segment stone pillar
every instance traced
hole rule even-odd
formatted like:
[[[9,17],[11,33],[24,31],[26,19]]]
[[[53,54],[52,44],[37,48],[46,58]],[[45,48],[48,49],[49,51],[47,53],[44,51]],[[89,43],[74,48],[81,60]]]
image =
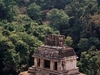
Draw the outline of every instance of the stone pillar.
[[[57,70],[60,71],[63,69],[62,66],[62,62],[60,61],[58,62],[57,63]]]
[[[44,68],[44,59],[40,59],[40,67],[43,68]]]
[[[38,62],[36,57],[34,57],[34,66],[37,67],[38,66]]]
[[[54,63],[55,62],[51,60],[50,63],[50,69],[53,70],[54,70],[54,65],[55,67]]]

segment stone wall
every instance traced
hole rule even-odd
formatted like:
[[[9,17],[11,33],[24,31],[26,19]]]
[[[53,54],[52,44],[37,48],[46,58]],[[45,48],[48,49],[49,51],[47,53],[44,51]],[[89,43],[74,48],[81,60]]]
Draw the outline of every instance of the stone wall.
[[[77,68],[76,64],[77,66],[77,59],[76,61],[77,57],[76,56],[73,56],[65,58],[63,62],[64,68],[64,70],[69,70],[76,69]]]

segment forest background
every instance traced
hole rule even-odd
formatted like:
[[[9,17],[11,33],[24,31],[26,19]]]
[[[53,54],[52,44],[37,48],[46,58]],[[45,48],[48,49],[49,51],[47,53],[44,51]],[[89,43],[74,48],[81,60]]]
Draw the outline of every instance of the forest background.
[[[65,42],[67,46],[70,46],[74,48],[76,53],[78,56],[78,65],[80,72],[82,72],[88,75],[100,75],[100,0],[0,0],[0,75],[18,75],[18,73],[26,70],[31,66],[33,65],[33,60],[32,55],[37,48],[39,46],[43,44],[44,42],[44,36],[47,34],[58,34],[65,35]]]

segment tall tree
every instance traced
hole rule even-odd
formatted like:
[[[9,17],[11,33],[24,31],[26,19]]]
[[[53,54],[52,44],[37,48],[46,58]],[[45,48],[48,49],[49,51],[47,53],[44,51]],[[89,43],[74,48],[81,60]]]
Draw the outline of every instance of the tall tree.
[[[1,66],[0,73],[2,75],[3,74],[4,75],[11,74],[15,74],[16,75],[19,69],[19,64],[18,63],[20,62],[20,58],[18,53],[15,51],[15,47],[11,41],[7,38],[6,37],[2,37],[1,39],[0,37],[0,61],[1,63],[0,68]]]
[[[35,3],[33,3],[30,5],[29,6],[27,9],[27,13],[30,17],[32,19],[39,23],[40,21],[40,25],[42,21],[41,18],[41,7]]]
[[[52,10],[51,9],[47,15],[47,18],[50,23],[51,24],[49,25],[55,29],[59,30],[61,34],[63,34],[64,30],[68,28],[69,24],[68,23],[69,19],[68,14],[67,16],[63,10],[53,9]]]
[[[100,73],[100,66],[99,68],[100,64],[100,60],[99,62],[100,58],[99,60],[100,55],[98,54],[100,54],[100,50],[98,50],[93,47],[90,47],[92,48],[87,51],[83,52],[82,52],[81,56],[80,61],[78,64],[80,68],[80,71],[83,72],[88,75],[99,75]]]

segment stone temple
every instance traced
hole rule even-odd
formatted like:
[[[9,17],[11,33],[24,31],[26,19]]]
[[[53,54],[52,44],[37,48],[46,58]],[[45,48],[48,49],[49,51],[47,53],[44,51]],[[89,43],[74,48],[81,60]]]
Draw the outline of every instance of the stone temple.
[[[77,75],[81,74],[79,72],[79,70],[77,66],[77,56],[73,48],[65,46],[64,44],[65,42],[65,37],[63,35],[51,34],[50,35],[46,35],[45,38],[45,45],[40,46],[33,55],[34,61],[34,65],[28,69],[28,73],[31,75]]]

